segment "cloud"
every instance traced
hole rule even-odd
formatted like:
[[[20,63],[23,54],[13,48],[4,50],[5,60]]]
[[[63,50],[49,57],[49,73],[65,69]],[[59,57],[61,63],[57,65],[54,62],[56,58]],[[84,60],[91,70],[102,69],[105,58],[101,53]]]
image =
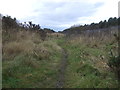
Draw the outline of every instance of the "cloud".
[[[113,0],[2,0],[2,3],[0,3],[0,9],[1,13],[5,15],[7,14],[17,18],[18,19],[22,22],[27,21],[33,21],[33,23],[40,24],[42,28],[43,27],[51,28],[57,31],[60,30],[62,30],[71,26],[71,25],[78,24],[85,24],[93,22],[97,22],[103,19],[109,19],[107,18],[116,16],[117,12],[117,6],[116,6],[118,2]],[[112,13],[113,12],[115,13]]]
[[[64,2],[65,1],[61,2],[44,2],[42,5],[42,7],[34,11],[36,14],[37,12],[37,16],[35,16],[39,18],[39,19],[38,21],[36,17],[35,21],[40,23],[44,26],[48,25],[54,27],[58,27],[59,29],[57,30],[60,30],[64,28],[64,29],[68,27],[69,25],[69,27],[74,24],[78,19],[79,21],[79,17],[91,16],[92,15],[96,12],[97,8],[98,7],[102,5],[102,3],[101,2],[93,4],[85,3],[87,2],[77,2],[79,1],[73,2],[66,2],[68,1]]]

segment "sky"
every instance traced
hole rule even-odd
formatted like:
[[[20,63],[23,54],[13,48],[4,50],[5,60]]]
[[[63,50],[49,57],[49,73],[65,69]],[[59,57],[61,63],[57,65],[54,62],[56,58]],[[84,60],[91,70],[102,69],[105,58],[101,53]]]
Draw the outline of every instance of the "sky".
[[[74,25],[81,25],[93,23],[97,23],[102,20],[107,20],[111,17],[118,17],[118,4],[119,0],[0,0],[0,13],[4,15],[9,15],[12,17],[16,17],[19,22],[26,22],[31,21],[35,24],[41,24],[39,25],[43,28],[48,28],[52,29],[56,31],[61,31]]]

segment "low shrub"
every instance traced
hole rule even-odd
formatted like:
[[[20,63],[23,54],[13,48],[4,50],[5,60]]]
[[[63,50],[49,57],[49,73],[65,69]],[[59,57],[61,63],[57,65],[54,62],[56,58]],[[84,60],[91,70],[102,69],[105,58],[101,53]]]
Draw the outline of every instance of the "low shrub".
[[[120,81],[120,56],[115,57],[117,56],[113,56],[113,58],[112,56],[108,62],[109,68],[110,66],[112,70],[116,73],[117,73],[118,78]]]

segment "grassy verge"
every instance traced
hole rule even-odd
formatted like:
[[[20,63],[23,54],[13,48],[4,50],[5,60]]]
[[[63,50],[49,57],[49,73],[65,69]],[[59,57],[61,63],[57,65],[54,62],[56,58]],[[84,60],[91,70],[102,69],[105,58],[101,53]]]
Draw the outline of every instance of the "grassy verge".
[[[112,72],[110,68],[107,64],[109,59],[109,50],[118,44],[114,43],[114,45],[109,44],[111,43],[103,43],[104,42],[102,41],[94,43],[96,44],[101,42],[104,44],[100,44],[100,47],[99,45],[94,47],[92,40],[89,44],[84,41],[84,43],[80,41],[74,39],[72,40],[68,40],[61,46],[64,47],[68,52],[68,64],[66,72],[65,83],[64,87],[73,88],[114,88],[118,87],[118,82],[116,77],[114,73],[115,72]]]
[[[4,39],[3,46],[3,68],[2,66],[3,72],[3,78],[2,82],[3,84],[3,88],[54,88],[58,79],[59,65],[61,61],[62,53],[62,47],[66,51],[68,55],[67,66],[65,74],[65,80],[64,87],[67,88],[114,88],[118,87],[118,82],[116,77],[114,73],[110,68],[108,65],[109,56],[110,50],[113,50],[114,54],[116,54],[117,48],[117,44],[114,39],[108,40],[109,38],[108,37],[103,40],[101,40],[98,38],[95,39],[86,37],[76,37],[78,38],[73,37],[68,39],[63,37],[65,36],[62,34],[59,35],[58,33],[53,34],[49,34],[45,41],[42,41],[38,34],[37,33],[33,33],[26,31],[19,31],[19,32],[13,34],[8,35],[9,37],[8,39],[7,35],[3,35],[3,41]]]
[[[3,78],[2,82],[3,84],[3,88],[50,88],[55,87],[56,82],[57,78],[58,68],[61,58],[62,53],[61,52],[61,47],[59,47],[55,41],[56,40],[48,40],[42,41],[40,38],[40,37],[33,33],[34,34],[27,32],[22,33],[21,31],[17,33],[16,37],[13,38],[16,40],[12,40],[12,38],[8,38],[9,40],[4,43],[3,46],[3,74],[2,72]],[[20,36],[20,34],[21,32],[24,36],[24,40],[23,38],[22,40],[23,36]],[[30,37],[28,34],[28,33],[32,35]],[[17,38],[18,37],[20,38]]]

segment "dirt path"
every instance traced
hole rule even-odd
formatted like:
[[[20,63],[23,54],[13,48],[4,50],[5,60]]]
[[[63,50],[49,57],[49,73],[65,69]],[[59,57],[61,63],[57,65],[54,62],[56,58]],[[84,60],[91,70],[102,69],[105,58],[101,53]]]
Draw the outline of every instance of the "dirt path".
[[[67,66],[67,58],[68,54],[67,54],[66,50],[63,49],[62,52],[63,56],[62,54],[62,57],[59,70],[57,83],[56,84],[56,88],[63,88],[65,75],[65,71]]]

